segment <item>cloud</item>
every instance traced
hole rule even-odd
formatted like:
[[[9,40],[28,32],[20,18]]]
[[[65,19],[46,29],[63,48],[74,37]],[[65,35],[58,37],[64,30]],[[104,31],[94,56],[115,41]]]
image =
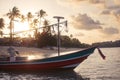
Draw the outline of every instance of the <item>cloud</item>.
[[[79,4],[80,3],[84,1],[87,1],[85,0],[57,0],[57,3],[63,6],[72,6],[70,5],[74,6],[78,6]]]
[[[118,15],[120,14],[120,0],[57,0],[59,3],[64,4],[66,3],[72,5],[70,4],[74,5],[72,4],[80,6],[79,3],[84,2],[92,4],[97,7],[102,7],[103,8],[103,12],[102,10],[101,14],[109,15],[108,14],[112,15],[118,19]]]
[[[101,12],[102,15],[109,15],[116,19],[116,20],[119,24],[120,20],[120,8],[118,9],[117,9],[113,10],[115,9],[111,10],[107,9]]]
[[[67,5],[66,4],[70,5],[79,6],[80,3],[83,2],[87,2],[91,4],[101,4],[105,3],[105,0],[57,0],[57,2],[63,5]]]
[[[106,9],[102,11],[101,14],[102,14],[106,15],[111,14],[110,10]]]
[[[83,1],[87,1],[85,0],[56,0],[60,2],[72,3],[77,3]]]
[[[104,0],[57,0],[60,1],[70,3],[77,3],[85,1],[91,3],[95,4],[100,3],[104,3],[106,1]]]
[[[91,3],[95,4],[104,3],[106,1],[104,0],[86,0],[89,1]]]
[[[116,5],[120,5],[120,0],[114,0],[114,2]]]
[[[118,34],[119,32],[119,30],[117,28],[109,27],[107,28],[106,28],[102,31],[104,34],[111,35]]]
[[[113,4],[111,4],[107,2],[105,4],[104,10],[100,13],[103,15],[111,15],[116,18],[117,21],[120,22],[120,0],[112,0],[111,3]]]
[[[90,17],[86,14],[81,15],[83,14],[79,14],[75,16],[72,16],[71,19],[71,23],[74,28],[79,29],[90,30],[97,29],[101,29],[102,28],[101,25],[102,25],[99,21],[95,21]]]
[[[108,12],[109,11],[111,13],[119,13],[120,7],[120,5],[117,5],[113,3],[114,5],[107,4],[109,5],[106,4],[104,8],[103,12]]]
[[[120,20],[120,9],[115,11],[111,14],[116,18],[116,20],[119,24]]]

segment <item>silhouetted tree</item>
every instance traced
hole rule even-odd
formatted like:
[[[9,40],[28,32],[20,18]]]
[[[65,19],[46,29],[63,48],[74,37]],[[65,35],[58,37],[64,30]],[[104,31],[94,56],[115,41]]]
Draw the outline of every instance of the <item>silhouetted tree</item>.
[[[32,25],[33,23],[33,27],[35,30],[34,35],[35,39],[37,39],[38,29],[38,24],[37,26],[38,22],[38,19],[34,19]]]
[[[61,39],[61,46],[64,47],[69,47],[73,44],[72,43],[71,39],[67,36],[62,36]]]
[[[20,12],[18,8],[17,7],[13,7],[11,11],[10,9],[9,11],[6,15],[9,17],[10,21],[9,25],[10,24],[9,26],[10,30],[10,41],[12,44],[12,39],[14,31],[14,22],[15,18],[19,18],[20,16]]]
[[[51,34],[44,32],[38,35],[38,40],[37,41],[38,47],[42,48],[43,47],[52,46],[56,46],[57,44],[57,42],[56,37],[51,35]]]
[[[43,23],[44,26],[43,31],[44,32],[50,33],[51,35],[51,26],[49,26],[49,21],[47,20],[46,19]]]
[[[0,18],[0,34],[2,38],[3,34],[3,31],[2,31],[5,26],[4,19],[2,18]]]
[[[28,12],[27,16],[27,20],[29,25],[29,28],[31,28],[31,24],[33,16],[31,12]]]
[[[24,22],[26,18],[25,17],[24,15],[21,15],[21,22]]]
[[[37,14],[39,15],[37,15],[39,19],[39,27],[42,26],[42,18],[45,19],[44,17],[47,15],[45,11],[41,9]]]
[[[72,46],[75,47],[80,47],[81,44],[79,40],[75,38],[73,38],[72,41]]]
[[[117,40],[113,42],[113,41],[100,42],[94,43],[91,45],[93,46],[106,47],[120,47],[120,40]]]

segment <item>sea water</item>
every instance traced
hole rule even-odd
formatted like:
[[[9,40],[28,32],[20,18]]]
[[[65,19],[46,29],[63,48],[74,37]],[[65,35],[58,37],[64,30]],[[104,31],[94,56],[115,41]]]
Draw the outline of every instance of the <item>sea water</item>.
[[[90,55],[87,59],[76,68],[72,71],[71,70],[63,71],[47,71],[43,72],[39,71],[35,72],[34,71],[30,72],[23,72],[25,71],[17,72],[12,72],[14,71],[10,72],[0,71],[0,80],[120,80],[120,48],[101,48],[102,51],[106,57],[106,59],[104,60],[102,59],[97,50],[95,50],[94,54]]]

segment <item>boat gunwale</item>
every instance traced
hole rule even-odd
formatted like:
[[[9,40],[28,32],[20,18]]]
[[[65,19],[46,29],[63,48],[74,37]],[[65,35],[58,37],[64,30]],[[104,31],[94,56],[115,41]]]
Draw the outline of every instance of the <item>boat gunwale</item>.
[[[17,63],[21,64],[22,62],[23,64],[30,63],[28,64],[37,63],[45,63],[49,62],[47,63],[53,62],[62,61],[69,59],[70,59],[74,58],[73,59],[79,57],[77,58],[83,57],[87,55],[88,55],[92,54],[94,50],[96,47],[91,47],[89,48],[77,51],[76,52],[63,55],[51,57],[49,58],[38,59],[32,60],[18,61],[13,62],[7,61],[2,62],[4,61],[1,62],[0,60],[0,65],[3,64],[12,64],[13,65]],[[80,55],[80,54],[85,52],[86,51],[89,50],[92,52],[87,52],[87,54],[84,54]],[[69,57],[70,56],[71,56],[73,57]],[[79,56],[78,54],[79,52]],[[76,55],[75,56],[75,54],[76,54]],[[74,54],[74,57],[73,56]],[[65,57],[65,58],[64,59],[64,57]],[[51,60],[50,61],[50,59],[51,59]],[[56,61],[54,61],[54,60],[55,60]]]

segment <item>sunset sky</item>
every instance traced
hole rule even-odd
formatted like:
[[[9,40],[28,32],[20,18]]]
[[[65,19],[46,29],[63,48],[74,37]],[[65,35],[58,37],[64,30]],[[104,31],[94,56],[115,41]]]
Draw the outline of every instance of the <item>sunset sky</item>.
[[[0,0],[0,18],[4,18],[6,19],[7,17],[3,16],[10,11],[8,10],[11,9],[15,6],[20,10],[21,14],[22,14],[26,15],[28,12],[32,12],[34,14],[38,11],[42,9],[48,14],[48,17],[51,22],[55,20],[53,17],[54,16],[61,16],[65,17],[65,20],[68,20],[68,26],[69,32],[65,34],[69,35],[72,34],[73,36],[74,37],[78,39],[83,43],[88,43],[90,44],[94,42],[110,41],[114,41],[120,39],[120,4],[120,0]]]

